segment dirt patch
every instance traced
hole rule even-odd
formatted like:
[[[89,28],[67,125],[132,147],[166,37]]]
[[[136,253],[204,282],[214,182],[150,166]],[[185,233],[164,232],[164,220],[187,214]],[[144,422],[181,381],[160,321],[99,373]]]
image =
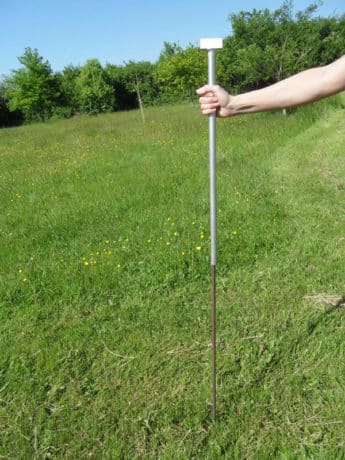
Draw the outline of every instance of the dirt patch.
[[[333,307],[345,307],[345,297],[344,295],[340,296],[338,295],[324,294],[318,294],[316,295],[309,295],[304,297],[306,300],[318,303],[325,303]]]

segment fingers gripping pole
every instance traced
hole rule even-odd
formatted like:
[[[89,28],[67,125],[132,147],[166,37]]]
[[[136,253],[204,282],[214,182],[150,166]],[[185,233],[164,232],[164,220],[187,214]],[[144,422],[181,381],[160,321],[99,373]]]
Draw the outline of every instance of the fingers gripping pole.
[[[216,388],[217,384],[216,373],[216,273],[217,251],[217,234],[216,209],[217,205],[216,200],[216,113],[209,115],[209,161],[210,183],[210,220],[211,242],[211,316],[212,341],[212,418],[214,422],[216,418]],[[216,80],[216,71],[215,50],[222,47],[222,39],[200,39],[200,48],[208,50],[208,85],[214,85]]]

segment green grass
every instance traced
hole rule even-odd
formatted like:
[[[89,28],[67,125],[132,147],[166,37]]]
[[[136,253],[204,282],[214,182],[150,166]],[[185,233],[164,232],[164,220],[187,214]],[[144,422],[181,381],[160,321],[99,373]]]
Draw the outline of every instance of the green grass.
[[[213,425],[210,415],[211,389],[208,160],[207,155],[207,120],[189,106],[146,109],[147,122],[143,125],[138,112],[112,114],[91,118],[83,117],[0,131],[0,262],[0,459],[81,458],[247,459],[344,458],[345,407],[344,340],[345,310],[327,305],[327,295],[344,295],[345,217],[344,147],[345,135],[343,109],[328,102],[297,111],[285,119],[279,112],[218,121],[218,420]]]

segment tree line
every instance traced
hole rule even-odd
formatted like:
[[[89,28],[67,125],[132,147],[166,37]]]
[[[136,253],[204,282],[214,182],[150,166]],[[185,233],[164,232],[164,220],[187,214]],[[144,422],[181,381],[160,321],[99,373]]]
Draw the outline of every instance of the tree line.
[[[108,63],[103,67],[97,59],[90,59],[82,66],[69,65],[60,72],[53,72],[49,62],[40,55],[37,49],[26,48],[19,60],[21,67],[15,70],[0,83],[0,126],[9,126],[32,121],[45,120],[52,117],[67,118],[80,113],[94,114],[131,109],[146,106],[189,100],[194,103],[195,89],[207,81],[206,53],[195,46],[190,45],[184,49],[177,44],[165,42],[161,54],[155,63],[144,61],[136,62],[130,61],[121,66]],[[345,15],[326,17],[316,16],[320,3],[313,3],[304,10],[295,12],[291,1],[287,0],[275,11],[265,9],[246,11],[229,15],[233,32],[224,39],[224,48],[217,53],[217,81],[233,93],[258,89],[280,80],[304,69],[329,63],[345,53]]]

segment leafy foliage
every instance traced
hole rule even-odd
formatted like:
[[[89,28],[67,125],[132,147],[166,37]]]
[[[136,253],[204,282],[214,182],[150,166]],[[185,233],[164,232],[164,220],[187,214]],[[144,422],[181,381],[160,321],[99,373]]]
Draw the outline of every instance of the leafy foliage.
[[[127,91],[131,94],[138,94],[138,88],[144,104],[149,104],[153,102],[156,97],[158,93],[158,88],[156,83],[154,79],[154,70],[155,66],[149,62],[145,61],[138,62],[130,61],[123,67],[122,73],[123,83]]]
[[[88,60],[81,70],[80,74],[76,80],[76,85],[78,98],[81,110],[89,114],[94,114],[111,111],[114,104],[114,93],[112,87],[106,82],[106,75],[101,65],[97,59],[91,59],[93,60]]]
[[[27,120],[43,120],[50,116],[57,101],[59,96],[59,90],[56,77],[54,76],[48,61],[43,61],[43,59],[39,54],[37,49],[26,48],[24,54],[19,58],[19,62],[24,66],[18,70],[14,70],[11,75],[6,81],[7,91],[7,95],[9,99],[9,106],[10,110],[19,110],[23,112]]]
[[[299,11],[294,15],[292,1],[285,1],[281,7],[271,13],[268,9],[248,11],[242,11],[238,14],[229,15],[232,24],[233,34],[225,40],[223,51],[220,55],[221,79],[223,84],[238,92],[260,88],[280,80],[307,68],[326,64],[337,58],[343,53],[345,42],[345,17],[319,18],[313,18],[319,4],[313,3],[303,11]]]
[[[77,84],[77,80],[81,72],[81,68],[70,65],[65,67],[62,73],[57,74],[59,81],[61,93],[60,106],[70,110],[71,115],[79,111],[80,109],[80,102],[78,97]]]
[[[53,73],[48,61],[44,61],[37,51],[27,48],[19,60],[23,67],[15,71],[4,81],[0,107],[0,124],[8,125],[24,117],[26,121],[43,120],[51,116],[68,117],[79,112],[94,114],[110,111],[127,110],[145,106],[180,101],[188,99],[193,103],[196,88],[206,82],[207,74],[206,53],[193,45],[183,48],[177,43],[164,42],[162,51],[156,63],[129,61],[120,66],[109,63],[103,68],[97,59],[88,60],[82,67],[68,66],[61,72]],[[272,11],[265,9],[245,11],[229,15],[233,32],[224,39],[224,48],[217,53],[217,81],[234,93],[257,89],[266,86],[307,68],[324,65],[344,54],[345,44],[345,15],[325,18],[317,16],[318,2],[311,3],[305,10],[295,12],[292,1],[285,0],[280,7]]]
[[[156,77],[157,81],[164,90],[171,92],[176,96],[183,94],[188,94],[192,102],[194,97],[195,91],[198,86],[202,85],[207,77],[205,61],[205,53],[201,50],[192,46],[185,50],[177,49],[173,47],[169,48],[165,43],[165,49],[166,53],[162,55],[157,65],[156,72]]]
[[[137,102],[136,93],[129,91],[128,87],[126,83],[126,78],[123,66],[118,66],[110,64],[106,64],[105,70],[106,78],[108,82],[112,87],[116,96],[114,102],[113,111],[133,109],[137,107]]]
[[[8,105],[8,100],[6,96],[6,88],[4,84],[0,82],[0,127],[11,126],[17,125],[21,124],[23,119],[23,115],[20,110],[10,111]]]

